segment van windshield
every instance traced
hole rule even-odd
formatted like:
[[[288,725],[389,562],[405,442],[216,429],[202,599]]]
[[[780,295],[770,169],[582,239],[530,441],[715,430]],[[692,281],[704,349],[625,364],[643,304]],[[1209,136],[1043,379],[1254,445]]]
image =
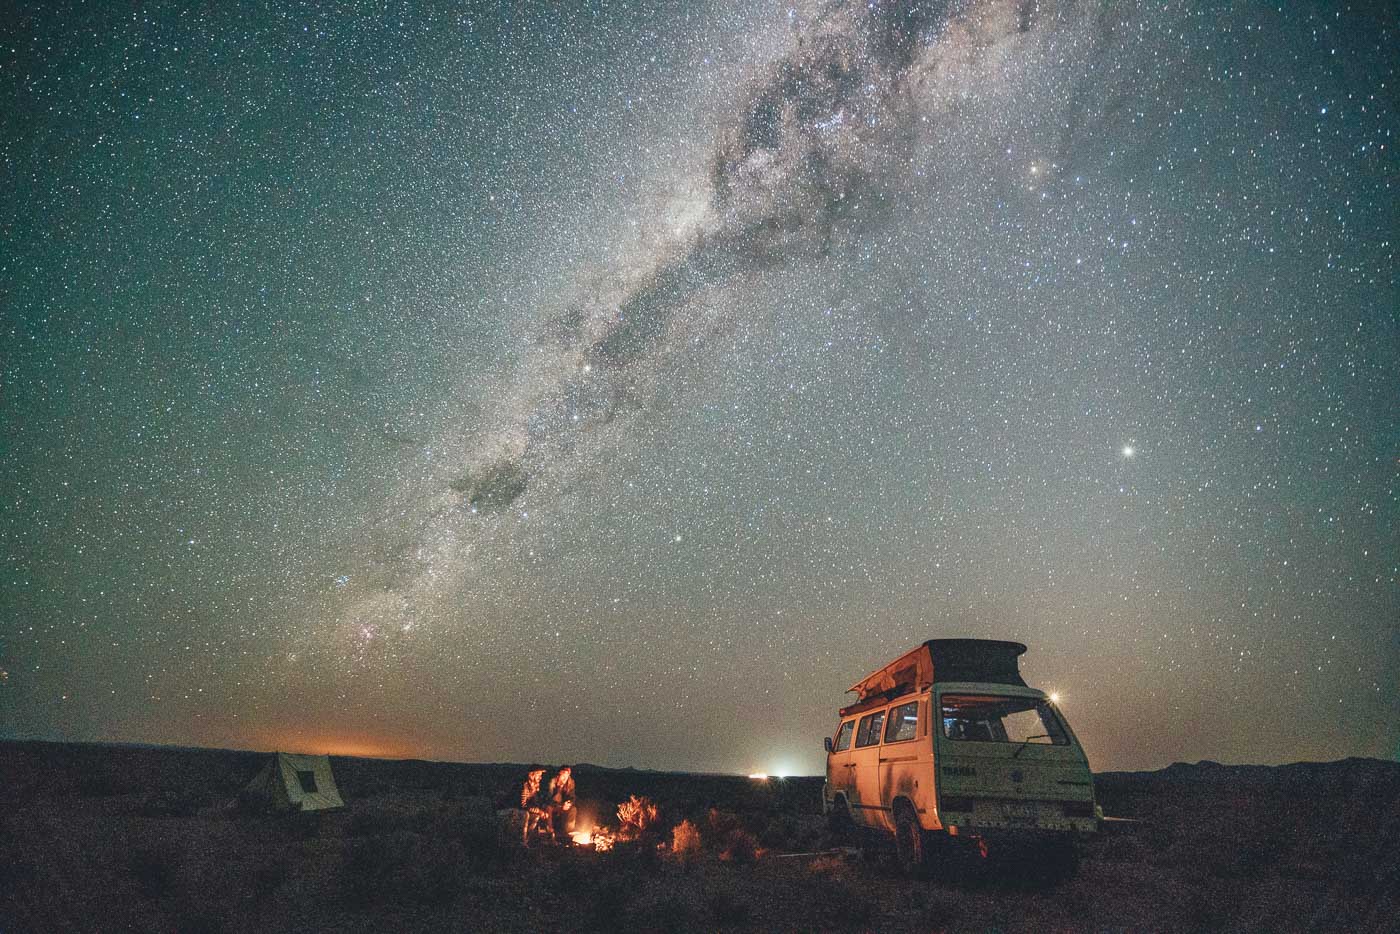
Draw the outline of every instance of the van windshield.
[[[941,717],[945,736],[951,740],[1024,744],[1067,745],[1069,741],[1067,733],[1048,701],[1036,698],[989,695],[949,694],[941,697]]]

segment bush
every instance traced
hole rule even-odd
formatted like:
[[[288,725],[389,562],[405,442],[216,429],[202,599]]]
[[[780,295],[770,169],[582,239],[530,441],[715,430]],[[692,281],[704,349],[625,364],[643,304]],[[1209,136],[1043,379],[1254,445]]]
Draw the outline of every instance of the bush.
[[[718,851],[722,854],[728,850],[729,840],[734,833],[744,831],[743,825],[734,813],[711,807],[706,815],[706,832],[703,838],[711,848]]]
[[[657,805],[648,798],[632,794],[628,800],[619,804],[616,811],[619,823],[618,836],[620,840],[634,840],[640,838],[655,821],[658,813]]]
[[[698,854],[702,844],[700,834],[694,825],[688,820],[684,820],[674,827],[672,832],[671,853],[679,857],[687,858]]]
[[[631,893],[631,887],[623,880],[613,878],[603,881],[593,889],[588,910],[588,919],[594,928],[601,930],[614,930],[619,919],[626,909]]]
[[[346,830],[347,835],[354,837],[374,836],[390,832],[393,828],[393,824],[386,812],[378,808],[367,808],[357,810],[352,815],[347,823]]]
[[[356,907],[368,907],[385,904],[406,904],[441,905],[450,902],[461,888],[468,860],[464,847],[458,840],[433,836],[427,838],[407,833],[347,841],[342,877],[347,897]]]
[[[186,906],[179,914],[175,921],[175,930],[180,934],[222,934],[226,930],[222,917],[207,908],[191,906]]]
[[[85,797],[108,797],[120,795],[125,790],[120,781],[113,775],[104,770],[84,772],[78,779],[76,789],[79,795]]]
[[[752,923],[752,908],[732,891],[722,889],[711,894],[707,900],[710,913],[715,923],[721,926],[746,927]]]
[[[649,877],[655,875],[661,867],[661,856],[656,846],[644,841],[639,843],[621,843],[603,854],[603,865],[620,872]]]
[[[759,840],[765,848],[774,849],[790,849],[796,840],[798,833],[798,823],[795,817],[788,815],[783,815],[772,818],[760,835]]]
[[[753,834],[742,828],[735,828],[728,833],[725,839],[725,844],[721,854],[721,859],[741,864],[753,863],[757,859],[758,851],[758,843]]]
[[[651,899],[634,905],[627,918],[626,929],[664,934],[677,934],[697,928],[697,913],[689,901],[677,894],[668,894],[655,899]]]
[[[823,917],[837,928],[843,929],[866,930],[872,927],[877,914],[877,907],[872,898],[863,891],[842,880],[830,884],[822,893]]]
[[[169,894],[174,889],[177,878],[176,865],[178,857],[167,850],[148,847],[141,847],[133,852],[130,859],[130,870],[142,895],[152,899],[159,899]]]
[[[271,855],[258,862],[253,873],[253,883],[255,896],[260,900],[270,897],[285,883],[290,874],[290,864],[286,857],[279,855]]]
[[[142,804],[140,813],[144,816],[153,817],[184,818],[196,816],[201,808],[207,803],[207,796],[198,792],[186,789],[178,791],[168,790],[149,795]]]
[[[35,878],[37,874],[33,866],[26,860],[14,851],[13,846],[0,847],[0,891],[14,891],[23,883]],[[0,839],[14,840],[13,836],[7,833],[7,828],[0,826]]]
[[[512,836],[508,838],[503,823],[492,814],[468,813],[462,817],[457,826],[456,839],[462,848],[466,865],[474,871],[492,870],[508,864],[516,853],[518,839]]]

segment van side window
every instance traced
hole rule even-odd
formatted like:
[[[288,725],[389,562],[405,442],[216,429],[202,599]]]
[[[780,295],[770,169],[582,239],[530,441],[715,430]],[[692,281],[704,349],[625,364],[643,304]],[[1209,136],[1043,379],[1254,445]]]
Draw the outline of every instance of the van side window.
[[[885,711],[865,716],[860,722],[855,744],[857,748],[878,744],[883,723]]]
[[[844,751],[850,748],[851,741],[855,725],[855,720],[842,722],[834,743],[833,751],[837,752]]]
[[[918,702],[914,701],[891,709],[889,719],[885,729],[885,743],[899,742],[915,738],[918,719]]]

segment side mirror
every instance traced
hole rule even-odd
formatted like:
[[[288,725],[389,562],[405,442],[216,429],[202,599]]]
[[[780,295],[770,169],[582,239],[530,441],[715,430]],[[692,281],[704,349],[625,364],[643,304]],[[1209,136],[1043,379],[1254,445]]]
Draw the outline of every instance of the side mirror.
[[[829,754],[833,751],[833,743],[831,737],[827,736],[828,737],[824,737],[824,747],[825,751]]]

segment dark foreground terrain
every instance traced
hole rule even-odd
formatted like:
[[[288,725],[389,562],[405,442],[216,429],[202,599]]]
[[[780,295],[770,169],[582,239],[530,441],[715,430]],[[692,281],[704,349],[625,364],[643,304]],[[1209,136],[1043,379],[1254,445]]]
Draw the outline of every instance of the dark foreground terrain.
[[[0,742],[0,931],[178,931],[625,930],[648,931],[1400,931],[1400,764],[1368,760],[1276,767],[1177,765],[1158,772],[1099,775],[1099,797],[1107,812],[1144,822],[1090,842],[1076,877],[1054,884],[984,867],[910,880],[876,849],[819,856],[785,856],[830,848],[820,813],[820,778],[757,782],[741,778],[578,768],[580,809],[613,824],[616,804],[634,793],[658,802],[659,818],[644,838],[608,852],[521,845],[509,818],[524,767],[333,758],[335,773],[348,806],[343,811],[273,817],[229,806],[265,759],[250,752]],[[698,849],[672,853],[673,827],[685,818],[699,831]]]

